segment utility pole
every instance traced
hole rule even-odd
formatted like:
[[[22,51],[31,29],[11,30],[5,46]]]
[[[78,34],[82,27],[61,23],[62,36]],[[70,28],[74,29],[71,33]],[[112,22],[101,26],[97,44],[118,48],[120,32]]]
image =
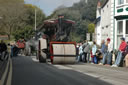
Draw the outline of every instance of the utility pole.
[[[36,11],[36,7],[35,9],[35,32],[36,30],[36,23],[37,25],[36,20],[36,14],[37,16]]]

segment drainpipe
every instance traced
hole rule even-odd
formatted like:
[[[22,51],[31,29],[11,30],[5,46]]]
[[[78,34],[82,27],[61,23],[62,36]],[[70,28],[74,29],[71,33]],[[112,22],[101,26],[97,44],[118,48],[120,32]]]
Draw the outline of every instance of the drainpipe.
[[[113,24],[113,51],[115,48],[115,19],[114,17]],[[115,16],[115,0],[114,1],[114,11],[113,16]]]

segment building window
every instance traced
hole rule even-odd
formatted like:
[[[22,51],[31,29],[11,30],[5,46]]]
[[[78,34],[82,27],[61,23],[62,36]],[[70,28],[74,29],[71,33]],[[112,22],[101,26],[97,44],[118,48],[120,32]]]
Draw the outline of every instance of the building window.
[[[128,19],[126,22],[126,34],[128,34]]]
[[[118,5],[124,4],[124,0],[118,0]]]
[[[128,3],[128,0],[126,0],[126,3]]]
[[[117,24],[117,34],[120,34],[118,35],[123,34],[123,21],[119,21]]]

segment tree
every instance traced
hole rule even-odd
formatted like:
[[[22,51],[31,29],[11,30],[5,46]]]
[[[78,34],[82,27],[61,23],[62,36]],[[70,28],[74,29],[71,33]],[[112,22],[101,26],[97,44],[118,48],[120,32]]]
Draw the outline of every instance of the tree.
[[[95,25],[92,23],[88,25],[88,32],[90,33],[94,33],[95,29]]]
[[[10,39],[14,36],[12,35],[16,33],[18,34],[18,30],[26,30],[26,26],[27,27],[31,28],[30,27],[34,29],[35,21],[35,8],[37,11],[37,26],[41,24],[42,24],[43,20],[45,19],[45,15],[41,9],[35,6],[26,4],[25,5],[24,0],[1,0],[0,3],[0,8],[1,14],[0,12],[0,17],[2,17],[2,19],[0,21],[0,34],[4,34],[5,36],[5,34],[9,36],[9,40]],[[22,36],[25,37],[25,36],[26,35]],[[31,32],[31,29],[30,30]]]
[[[28,15],[28,20],[26,20],[27,25],[31,25],[33,28],[35,25],[35,9],[36,11],[36,15],[37,13],[36,18],[37,16],[36,23],[37,21],[37,26],[41,25],[45,18],[46,17],[42,10],[39,8],[30,4],[25,4],[26,12]]]
[[[32,27],[31,26],[27,26],[23,29],[20,29],[15,31],[13,34],[13,35],[16,41],[17,40],[21,38],[25,38],[23,39],[28,40],[31,38],[32,38],[32,37],[35,33]]]
[[[85,0],[80,0],[80,2],[76,3],[71,7],[66,7],[60,8],[54,11],[53,14],[50,14],[52,15],[47,18],[57,18],[58,14],[62,14],[66,17],[64,18],[70,19],[76,22],[75,24],[75,28],[73,29],[73,33],[70,34],[72,34],[72,38],[74,38],[71,40],[76,40],[77,42],[82,41],[86,39],[86,33],[89,32],[91,32],[89,31],[93,29],[88,29],[88,26],[92,28],[96,27],[95,26],[94,24],[91,24],[91,26],[88,24],[93,23],[94,23],[94,22],[96,18],[96,14],[97,4],[98,0],[88,0],[88,3],[85,3]]]
[[[1,14],[0,15],[3,19],[1,21],[1,28],[3,32],[9,36],[9,40],[10,39],[13,31],[18,28],[22,26],[24,26],[25,23],[22,21],[24,21],[26,17],[25,15],[24,4],[23,6],[24,2],[23,0],[3,0],[5,1],[2,0],[0,4],[0,8]],[[22,12],[21,10],[22,8]]]

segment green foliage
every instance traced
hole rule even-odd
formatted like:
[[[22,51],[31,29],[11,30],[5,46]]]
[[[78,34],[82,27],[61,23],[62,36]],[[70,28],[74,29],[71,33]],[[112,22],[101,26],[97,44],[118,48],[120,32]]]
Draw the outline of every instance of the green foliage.
[[[88,32],[90,33],[94,33],[95,29],[95,25],[92,23],[88,25]]]
[[[42,25],[42,23],[46,16],[45,15],[40,8],[37,7],[30,4],[25,4],[26,13],[28,14],[28,19],[26,21],[27,24],[33,26],[34,28],[35,24],[35,9],[36,11],[36,21],[38,27],[41,23]]]
[[[47,18],[58,18],[56,17],[60,14],[62,14],[66,17],[64,18],[70,19],[76,22],[75,24],[75,28],[73,29],[73,33],[71,33],[72,35],[72,42],[73,40],[78,42],[82,41],[86,39],[86,33],[92,31],[90,32],[94,32],[94,24],[92,24],[90,23],[94,23],[94,22],[96,18],[96,14],[97,4],[98,0],[88,0],[88,3],[85,3],[85,0],[80,0],[80,2],[76,3],[71,7],[61,7],[55,10],[52,15]],[[88,24],[89,26],[91,29],[88,29]],[[92,25],[90,27],[89,23],[90,24]]]
[[[35,10],[36,8],[37,18],[37,28],[41,23],[42,25],[43,20],[45,19],[45,15],[41,9],[35,6],[29,4],[25,4],[24,1],[25,0],[0,0],[0,17],[2,17],[2,19],[0,19],[0,34],[7,34],[11,40],[12,36],[17,39],[18,38],[20,37],[15,35],[18,35],[18,33],[22,34],[24,32],[22,32],[23,30],[27,31],[28,30],[28,31],[32,31],[30,30],[33,28],[34,30],[35,22],[34,24],[35,20]],[[22,35],[19,36],[25,37],[29,35],[24,34]],[[26,28],[32,28],[30,29],[29,29],[26,30]]]
[[[31,26],[27,26],[23,29],[20,29],[15,31],[13,34],[14,38],[17,40],[21,38],[24,38],[26,40],[30,39],[34,34],[34,31],[32,27]]]

